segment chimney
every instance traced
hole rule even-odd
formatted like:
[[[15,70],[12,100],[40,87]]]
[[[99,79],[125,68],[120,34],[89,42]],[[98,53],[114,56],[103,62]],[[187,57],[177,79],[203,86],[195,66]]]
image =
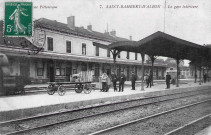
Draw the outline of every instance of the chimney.
[[[88,30],[92,31],[92,25],[88,25],[87,28]]]
[[[110,33],[105,30],[104,34],[108,34],[109,36],[109,34]]]
[[[116,36],[116,31],[114,30],[113,30],[109,33],[111,34],[109,35]]]
[[[132,40],[132,36],[129,36],[129,39]]]
[[[71,17],[67,17],[67,25],[70,29],[75,30],[75,16],[69,16]]]

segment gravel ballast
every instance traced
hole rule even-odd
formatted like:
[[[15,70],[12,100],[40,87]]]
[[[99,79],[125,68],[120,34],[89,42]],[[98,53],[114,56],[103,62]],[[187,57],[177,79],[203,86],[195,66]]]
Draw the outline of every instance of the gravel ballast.
[[[128,110],[120,111],[110,114],[103,115],[76,121],[74,122],[62,124],[54,126],[41,130],[39,130],[31,132],[33,134],[72,134],[70,135],[79,134],[86,134],[102,129],[122,123],[139,118],[150,115],[160,112],[183,105],[188,104],[199,101],[203,99],[207,99],[210,98],[210,94],[206,95],[200,95],[192,97],[174,100],[175,101],[171,101],[160,103],[156,103],[152,105],[146,105],[141,107]],[[210,112],[210,110],[207,111]]]

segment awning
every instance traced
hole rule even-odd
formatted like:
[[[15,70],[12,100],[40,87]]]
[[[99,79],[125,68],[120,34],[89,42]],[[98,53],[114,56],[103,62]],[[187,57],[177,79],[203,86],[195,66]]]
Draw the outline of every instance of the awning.
[[[17,49],[12,48],[0,47],[0,52],[2,52],[9,56],[20,57],[34,58],[47,59],[61,60],[74,61],[91,62],[104,63],[108,63],[113,64],[113,60],[112,57],[104,58],[106,57],[99,57],[83,55],[78,55],[66,54],[50,52],[39,52],[39,54],[33,55],[28,55],[27,51],[28,51],[27,49],[15,48]],[[119,59],[118,61],[117,59],[117,64],[122,64],[137,65],[141,65],[140,61],[134,60],[127,60]],[[155,65],[161,67],[166,67],[166,65]]]

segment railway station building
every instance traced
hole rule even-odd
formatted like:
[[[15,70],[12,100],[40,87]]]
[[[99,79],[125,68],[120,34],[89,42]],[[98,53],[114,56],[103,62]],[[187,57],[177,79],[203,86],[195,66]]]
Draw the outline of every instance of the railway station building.
[[[22,37],[3,37],[3,21],[0,22],[0,52],[6,54],[9,60],[10,76],[24,76],[29,78],[32,83],[45,83],[51,81],[70,81],[70,76],[77,73],[81,71],[93,71],[93,77],[95,82],[99,81],[99,76],[105,71],[109,76],[112,70],[114,70],[112,54],[109,49],[102,48],[96,45],[97,44],[109,45],[114,42],[121,41],[129,41],[133,38],[127,39],[116,36],[116,31],[107,32],[103,33],[97,32],[92,29],[92,25],[88,25],[87,28],[75,26],[75,16],[71,16],[67,18],[67,23],[63,23],[43,18],[34,21],[34,29],[35,33],[40,30],[45,32],[45,41],[43,44],[43,49],[39,53],[35,54],[30,54],[29,51],[31,42],[27,39]],[[116,61],[117,66],[116,73],[119,74],[122,70],[128,79],[126,80],[130,80],[130,75],[133,70],[140,80],[141,78],[141,63],[142,59],[140,54],[130,52],[122,51],[119,55]],[[154,79],[163,79],[166,71],[166,64],[158,64],[154,63]],[[145,74],[149,73],[151,68],[151,64],[147,64],[145,61]],[[146,56],[145,60],[149,58]]]

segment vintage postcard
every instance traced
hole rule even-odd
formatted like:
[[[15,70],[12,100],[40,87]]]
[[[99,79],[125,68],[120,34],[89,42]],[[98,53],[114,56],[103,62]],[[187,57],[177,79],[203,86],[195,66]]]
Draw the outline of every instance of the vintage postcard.
[[[211,0],[91,0],[0,0],[0,134],[29,134],[38,135],[42,134],[53,135],[95,135],[99,134],[120,135],[197,135],[208,135],[211,128],[211,29]]]

